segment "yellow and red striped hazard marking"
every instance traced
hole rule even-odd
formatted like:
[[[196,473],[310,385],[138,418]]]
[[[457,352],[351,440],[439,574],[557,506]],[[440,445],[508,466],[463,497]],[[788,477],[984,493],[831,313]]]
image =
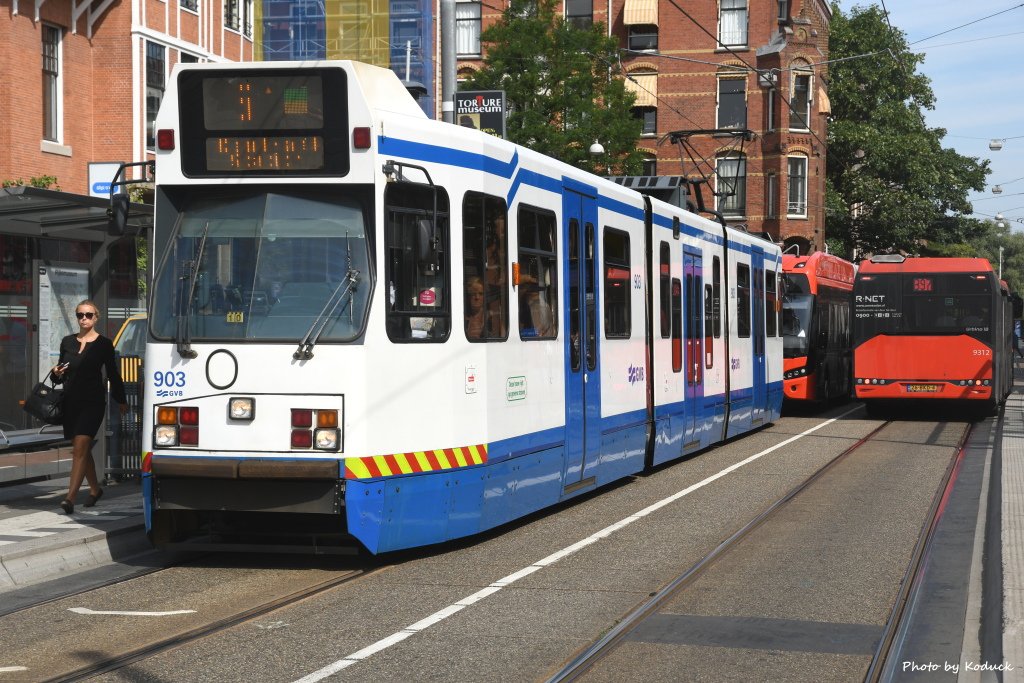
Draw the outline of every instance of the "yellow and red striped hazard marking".
[[[359,479],[444,470],[483,464],[487,462],[487,444],[416,452],[400,453],[367,457],[349,458],[345,459],[345,479]]]

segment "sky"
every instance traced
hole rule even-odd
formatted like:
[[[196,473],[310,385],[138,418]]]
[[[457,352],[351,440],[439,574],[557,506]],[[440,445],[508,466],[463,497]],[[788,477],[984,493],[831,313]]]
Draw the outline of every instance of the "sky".
[[[1000,214],[1015,233],[1024,233],[1024,3],[1019,0],[975,0],[968,2],[948,0],[840,0],[839,5],[845,14],[856,6],[876,5],[888,10],[890,25],[904,33],[912,52],[924,54],[925,59],[917,71],[929,77],[935,97],[935,108],[925,113],[928,125],[946,129],[943,147],[955,149],[961,155],[990,160],[991,171],[984,192],[969,194],[977,219],[993,219]],[[1002,140],[1002,147],[998,152],[990,149],[991,140]],[[1002,193],[993,193],[994,186],[1002,187]]]

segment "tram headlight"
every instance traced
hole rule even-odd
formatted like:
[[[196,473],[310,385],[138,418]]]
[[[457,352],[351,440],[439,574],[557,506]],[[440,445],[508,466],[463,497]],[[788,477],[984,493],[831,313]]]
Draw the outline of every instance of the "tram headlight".
[[[158,425],[154,431],[154,445],[157,447],[168,447],[178,445],[178,425]]]
[[[336,429],[325,429],[321,428],[314,431],[314,447],[319,450],[336,451],[339,447],[339,434],[340,430]]]
[[[255,403],[254,398],[248,397],[232,397],[229,401],[229,411],[228,415],[231,420],[246,421],[251,421],[254,419]]]

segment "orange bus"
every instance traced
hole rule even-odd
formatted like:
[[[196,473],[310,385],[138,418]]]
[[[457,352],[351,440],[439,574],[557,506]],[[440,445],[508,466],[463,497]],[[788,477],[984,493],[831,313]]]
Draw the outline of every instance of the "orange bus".
[[[850,321],[852,293],[856,268],[848,261],[824,252],[816,252],[807,256],[783,255],[783,283],[784,397],[789,402],[812,402],[823,403],[837,397],[847,397],[851,394],[852,370]]]
[[[856,397],[865,401],[871,413],[888,400],[906,399],[953,400],[979,406],[984,412],[993,413],[1012,388],[1013,303],[1007,285],[998,278],[988,260],[979,258],[907,258],[897,255],[880,255],[860,264],[854,288],[854,364]]]

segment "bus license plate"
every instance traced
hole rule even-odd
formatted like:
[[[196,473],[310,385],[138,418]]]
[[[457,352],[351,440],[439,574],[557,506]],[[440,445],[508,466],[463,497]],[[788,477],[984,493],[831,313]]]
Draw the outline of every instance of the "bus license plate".
[[[941,391],[941,386],[937,384],[910,384],[906,386],[906,390],[911,393],[933,393]]]

